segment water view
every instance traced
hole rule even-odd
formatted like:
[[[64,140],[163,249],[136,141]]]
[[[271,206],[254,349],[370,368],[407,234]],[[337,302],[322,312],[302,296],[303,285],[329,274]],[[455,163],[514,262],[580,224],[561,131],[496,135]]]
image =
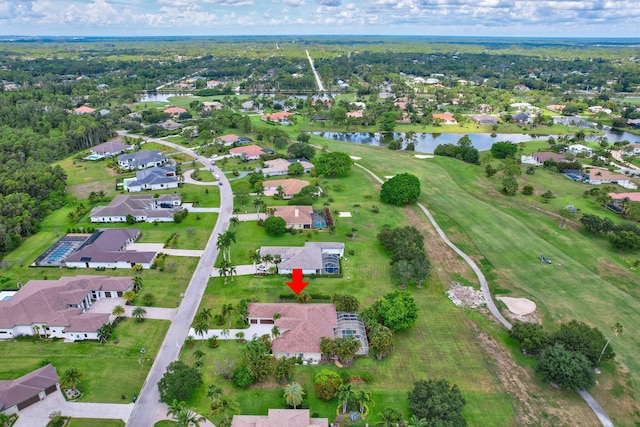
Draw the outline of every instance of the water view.
[[[394,141],[402,141],[403,149],[409,141],[414,141],[416,152],[432,153],[439,144],[456,144],[464,134],[450,133],[416,133],[411,140],[407,139],[406,134],[397,132],[390,133],[372,132],[313,132],[314,135],[334,140],[376,146],[385,146]],[[536,140],[547,140],[550,135],[518,134],[504,134],[470,133],[468,135],[474,147],[481,151],[490,149],[495,142],[502,141],[509,141],[513,143]],[[634,143],[640,142],[640,136],[631,133],[608,130],[603,130],[604,135],[611,143],[624,140]],[[590,137],[586,140],[595,140],[599,137]]]

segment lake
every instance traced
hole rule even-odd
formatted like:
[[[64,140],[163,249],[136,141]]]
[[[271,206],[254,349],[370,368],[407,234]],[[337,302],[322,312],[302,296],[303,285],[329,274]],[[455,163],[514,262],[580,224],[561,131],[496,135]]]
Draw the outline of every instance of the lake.
[[[313,132],[314,135],[334,140],[376,146],[387,146],[390,142],[400,140],[407,142],[405,133],[394,132],[392,133],[370,132]],[[514,143],[536,140],[546,141],[550,135],[543,136],[532,134],[497,134],[477,133],[468,133],[474,147],[480,151],[489,150],[494,143],[500,141],[508,141]],[[464,134],[450,133],[416,133],[414,139],[415,151],[425,153],[433,153],[436,147],[441,144],[456,144]],[[620,132],[609,130],[602,130],[610,143],[618,141],[627,140],[632,143],[640,143],[640,136],[626,132]],[[594,140],[598,137],[593,137],[586,140]]]

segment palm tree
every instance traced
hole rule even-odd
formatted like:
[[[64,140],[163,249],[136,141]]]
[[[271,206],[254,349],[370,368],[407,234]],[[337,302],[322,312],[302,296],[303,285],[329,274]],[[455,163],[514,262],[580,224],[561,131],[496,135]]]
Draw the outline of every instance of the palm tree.
[[[187,407],[185,401],[178,402],[174,399],[167,412],[167,416],[171,417],[176,421],[176,425],[182,427],[199,427],[201,422],[205,422],[205,418],[201,416],[194,412],[192,408]]]
[[[414,415],[410,418],[409,422],[406,427],[426,427],[428,423],[426,419],[424,418],[419,418],[415,415]]]
[[[359,411],[362,415],[365,411],[365,405],[366,407],[369,403],[369,406],[373,406],[374,404],[373,400],[371,399],[371,395],[370,393],[363,390],[360,390],[360,391],[356,393],[355,400],[358,402],[359,406]]]
[[[342,413],[345,414],[347,410],[348,405],[350,401],[353,396],[353,392],[351,388],[351,384],[343,384],[339,386],[338,399],[339,402],[342,401]]]
[[[132,316],[140,322],[143,322],[145,317],[146,317],[147,313],[146,309],[140,306],[136,306],[132,312]]]
[[[204,334],[208,332],[209,326],[207,323],[203,322],[199,322],[194,325],[194,332],[204,338]]]
[[[83,375],[78,369],[74,368],[70,368],[65,370],[59,382],[66,388],[71,389],[75,389],[82,379]]]
[[[289,406],[293,406],[294,409],[297,409],[297,406],[301,404],[303,400],[303,397],[305,394],[301,385],[295,382],[287,385],[284,389],[284,397],[286,402]]]
[[[226,246],[228,254],[227,259],[230,263],[231,261],[231,254],[230,250],[231,246],[231,242],[236,243],[236,232],[234,231],[227,230],[223,235],[223,239],[227,244]]]
[[[274,339],[278,338],[281,334],[279,329],[278,326],[276,326],[274,325],[271,331],[272,337]]]
[[[39,325],[35,325],[34,327],[33,325],[33,329],[39,339],[41,337],[40,332],[40,327]]]
[[[228,394],[221,394],[217,400],[211,404],[211,412],[216,415],[219,414],[223,414],[225,423],[229,421],[229,413],[240,414],[240,409],[236,400]]]
[[[230,329],[231,327],[231,315],[234,310],[235,312],[235,310],[232,304],[228,304],[224,303],[222,307],[222,313],[223,317],[227,317],[228,319],[228,323]]]
[[[260,208],[264,203],[260,197],[259,197],[255,199],[254,198],[253,205],[255,209],[256,207],[258,217],[259,217],[260,209]]]
[[[216,244],[217,249],[222,252],[223,261],[227,260],[226,259],[226,255],[225,250],[229,245],[230,247],[230,242],[225,235],[227,233],[223,234],[221,232],[218,236]]]
[[[239,222],[239,218],[236,216],[232,216],[230,219],[230,224],[233,226],[234,230],[235,230],[240,221]]]
[[[125,300],[126,304],[130,304],[135,298],[136,296],[136,292],[132,290],[128,290],[123,293],[122,298]]]
[[[135,276],[133,279],[133,291],[137,293],[138,292],[139,292],[142,287],[143,281],[142,277],[138,276]]]
[[[112,316],[113,314],[116,318],[117,319],[121,317],[121,316],[125,314],[125,310],[123,306],[121,305],[117,305],[113,308],[112,312]]]
[[[113,326],[110,324],[106,323],[101,326],[97,331],[98,336],[98,340],[101,344],[106,343],[111,336],[113,332]]]
[[[382,420],[375,424],[386,427],[390,427],[397,426],[402,419],[401,414],[396,410],[392,408],[387,408],[381,413],[378,414],[381,419]]]
[[[212,318],[212,309],[203,307],[197,315],[196,315],[194,320],[199,323],[205,323],[208,327]]]
[[[261,262],[262,261],[262,257],[260,256],[259,251],[254,249],[250,249],[248,252],[249,257],[252,262],[254,266],[255,272],[257,275],[257,264]]]
[[[228,284],[227,283],[227,277],[230,273],[230,271],[232,267],[230,263],[230,262],[225,259],[223,259],[220,266],[218,270],[220,277],[224,277],[224,285]]]

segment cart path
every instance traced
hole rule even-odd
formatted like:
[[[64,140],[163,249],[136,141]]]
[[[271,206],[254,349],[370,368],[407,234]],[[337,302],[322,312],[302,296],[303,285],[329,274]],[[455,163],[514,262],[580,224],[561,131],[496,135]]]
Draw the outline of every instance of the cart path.
[[[476,263],[471,258],[452,243],[437,223],[428,209],[421,202],[416,202],[417,206],[421,209],[441,238],[448,246],[464,259],[466,263],[470,266],[476,275],[480,283],[482,292],[487,303],[487,306],[492,314],[503,325],[508,329],[512,329],[512,324],[506,320],[497,308],[491,295],[488,284],[485,277]],[[614,425],[603,409],[591,395],[586,390],[577,390],[578,393],[591,408],[598,418],[604,427],[614,427]],[[371,171],[358,163],[353,163],[358,167],[362,169],[372,176],[377,181],[381,184],[385,182]]]

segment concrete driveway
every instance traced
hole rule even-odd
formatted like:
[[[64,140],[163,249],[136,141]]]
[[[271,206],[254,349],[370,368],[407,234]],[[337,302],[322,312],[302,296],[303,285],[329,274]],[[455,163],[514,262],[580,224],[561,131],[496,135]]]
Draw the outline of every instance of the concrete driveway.
[[[107,419],[120,419],[127,422],[134,407],[134,403],[116,404],[90,403],[80,402],[70,402],[65,400],[60,390],[48,396],[43,400],[31,406],[20,411],[15,427],[44,427],[49,421],[49,415],[54,412],[60,411],[61,415],[76,418]]]

